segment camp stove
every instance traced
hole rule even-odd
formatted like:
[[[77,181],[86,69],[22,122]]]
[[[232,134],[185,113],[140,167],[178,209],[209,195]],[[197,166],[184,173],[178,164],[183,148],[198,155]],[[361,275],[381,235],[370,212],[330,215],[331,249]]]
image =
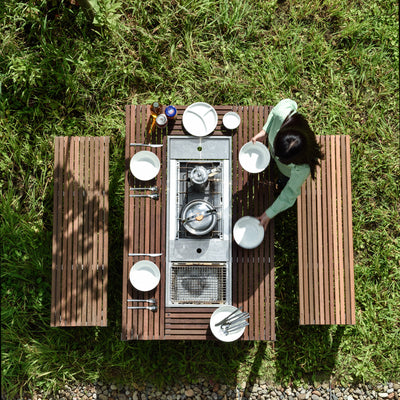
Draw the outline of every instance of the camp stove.
[[[231,153],[231,137],[183,137],[168,137],[167,222],[166,279],[166,306],[208,306],[213,307],[225,304],[231,304],[231,266],[232,262],[231,215]]]

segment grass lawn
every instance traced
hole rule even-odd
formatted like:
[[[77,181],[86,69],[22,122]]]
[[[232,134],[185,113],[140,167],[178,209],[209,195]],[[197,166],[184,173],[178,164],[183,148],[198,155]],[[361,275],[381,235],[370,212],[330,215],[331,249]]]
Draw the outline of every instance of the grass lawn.
[[[269,382],[292,383],[329,379],[343,383],[387,381],[400,378],[399,68],[398,3],[394,0],[363,1],[355,0],[168,0],[104,0],[98,18],[107,27],[100,29],[90,24],[79,7],[65,0],[10,0],[1,3],[0,74],[0,189],[2,393],[11,395],[37,387],[47,390],[69,380],[97,380],[161,385],[184,379],[192,381],[203,375],[225,383],[262,378]],[[189,104],[200,100],[211,104],[272,105],[287,97],[294,99],[318,135],[347,134],[351,136],[356,305],[356,326],[302,327],[298,325],[296,223],[295,209],[277,217],[276,265],[277,339],[274,347],[269,343],[141,342],[120,342],[121,320],[125,105],[147,103],[158,100],[163,104]],[[53,144],[55,135],[110,135],[110,221],[109,328],[50,328],[53,167]]]

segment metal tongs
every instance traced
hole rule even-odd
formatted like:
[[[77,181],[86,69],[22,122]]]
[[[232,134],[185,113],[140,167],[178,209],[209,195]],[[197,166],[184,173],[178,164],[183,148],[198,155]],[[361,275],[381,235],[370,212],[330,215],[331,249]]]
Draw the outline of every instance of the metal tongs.
[[[214,325],[216,326],[220,326],[225,335],[227,335],[249,325],[249,321],[248,323],[247,320],[251,315],[247,312],[241,312],[242,307],[240,307],[237,309],[222,320]]]

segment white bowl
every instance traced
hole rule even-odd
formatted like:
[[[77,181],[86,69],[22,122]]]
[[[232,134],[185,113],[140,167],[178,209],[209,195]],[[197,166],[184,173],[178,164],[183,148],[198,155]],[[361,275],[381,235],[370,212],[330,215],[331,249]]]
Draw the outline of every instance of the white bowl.
[[[267,147],[261,143],[257,141],[254,145],[252,142],[247,142],[241,149],[239,153],[239,161],[243,169],[251,173],[257,173],[261,172],[266,169],[270,162],[270,153]]]
[[[130,169],[133,175],[138,179],[143,181],[147,181],[152,179],[157,176],[160,169],[160,161],[158,157],[153,153],[149,151],[140,151],[134,155],[131,159],[130,164]]]
[[[156,264],[148,260],[141,260],[133,265],[130,270],[129,277],[131,283],[137,290],[145,292],[154,289],[158,284],[160,280],[160,271]]]
[[[238,308],[230,305],[225,305],[216,309],[211,316],[210,321],[210,327],[212,332],[216,338],[222,341],[227,342],[232,342],[238,339],[242,336],[244,332],[246,327],[244,327],[237,331],[232,332],[227,335],[224,333],[220,325],[215,327],[215,325],[225,318],[230,314]]]
[[[217,125],[218,121],[218,116],[216,110],[212,106],[207,103],[202,102],[198,102],[192,104],[187,107],[182,116],[182,122],[184,127],[189,134],[200,137],[208,135],[214,131]]]
[[[223,124],[227,129],[232,130],[236,129],[240,125],[241,119],[239,115],[235,112],[228,112],[224,115],[223,120]]]
[[[264,236],[264,229],[257,218],[249,216],[244,216],[237,221],[234,226],[233,233],[234,239],[237,244],[241,247],[247,249],[253,249],[259,246],[263,240]]]

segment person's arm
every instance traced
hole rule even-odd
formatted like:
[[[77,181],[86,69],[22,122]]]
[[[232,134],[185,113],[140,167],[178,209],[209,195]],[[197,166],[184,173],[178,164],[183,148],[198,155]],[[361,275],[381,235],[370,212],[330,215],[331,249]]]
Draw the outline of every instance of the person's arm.
[[[260,132],[251,138],[251,141],[255,144],[257,140],[262,139],[265,135],[266,137],[266,132],[263,128]]]
[[[265,213],[267,217],[271,219],[281,212],[284,211],[292,206],[301,192],[301,187],[304,182],[310,174],[310,169],[308,165],[300,165],[294,167],[291,173],[291,177],[282,191],[271,206],[267,209]]]

